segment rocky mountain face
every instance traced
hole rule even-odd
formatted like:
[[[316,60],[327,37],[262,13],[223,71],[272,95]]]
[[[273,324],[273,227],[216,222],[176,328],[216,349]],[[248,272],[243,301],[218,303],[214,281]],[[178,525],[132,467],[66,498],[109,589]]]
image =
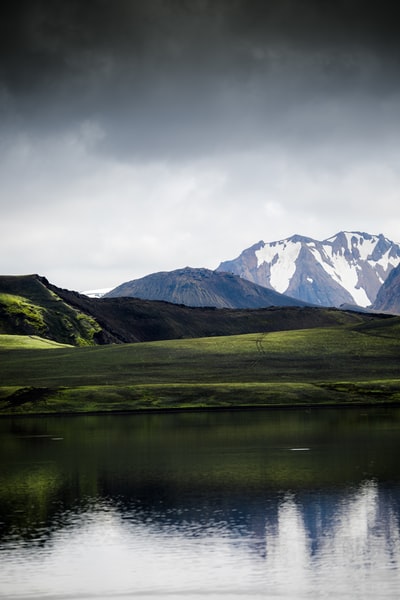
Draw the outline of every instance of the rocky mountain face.
[[[378,293],[375,301],[371,307],[375,310],[400,315],[400,265],[390,271],[389,275],[381,287]]]
[[[374,303],[379,290],[393,269],[400,264],[400,245],[380,235],[357,232],[341,232],[323,241],[297,235],[278,241],[266,243],[261,241],[242,252],[238,258],[220,263],[217,272],[230,272],[264,287],[315,305],[327,306],[356,305],[362,307],[369,307]]]
[[[203,268],[197,269],[187,267],[173,271],[154,273],[139,279],[127,282],[122,284],[104,296],[104,298],[127,297],[132,297],[149,300],[160,300],[193,307],[211,306],[218,308],[259,308],[273,306],[305,306],[306,302],[283,295],[276,291],[258,285],[231,273],[217,272]]]

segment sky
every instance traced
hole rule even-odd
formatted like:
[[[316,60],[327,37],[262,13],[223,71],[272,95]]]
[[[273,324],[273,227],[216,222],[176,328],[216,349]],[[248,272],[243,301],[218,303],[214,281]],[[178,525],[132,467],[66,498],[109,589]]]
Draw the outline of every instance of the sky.
[[[322,241],[342,230],[382,233],[393,241],[400,242],[400,18],[397,1],[325,0],[9,0],[2,3],[0,21],[0,274],[39,273],[60,287],[81,291],[109,287],[152,273],[190,266],[213,269],[259,241],[276,241],[299,233]]]

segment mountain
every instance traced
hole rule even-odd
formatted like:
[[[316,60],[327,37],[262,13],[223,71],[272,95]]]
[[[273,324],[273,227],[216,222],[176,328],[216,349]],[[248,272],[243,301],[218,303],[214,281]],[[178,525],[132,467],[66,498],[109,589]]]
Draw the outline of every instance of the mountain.
[[[293,306],[265,308],[253,310],[239,309],[196,308],[164,302],[121,297],[113,298],[90,298],[77,292],[59,288],[53,285],[45,278],[38,275],[0,276],[0,334],[33,335],[59,342],[77,345],[114,344],[184,338],[192,338],[301,329],[370,323],[390,317],[384,315],[364,314],[330,308]]]
[[[306,302],[323,306],[338,306],[353,304],[363,307],[369,306],[374,302],[380,288],[393,268],[400,264],[400,244],[391,241],[382,235],[374,235],[358,232],[341,232],[323,241],[296,235],[283,240],[266,243],[261,241],[245,250],[235,259],[223,262],[217,267],[217,272],[230,272],[255,283]]]
[[[108,298],[117,297],[133,297],[150,300],[160,300],[193,307],[210,306],[218,308],[259,308],[271,306],[304,306],[307,302],[299,301],[241,278],[231,273],[222,273],[202,268],[198,269],[188,267],[177,270],[151,274],[139,279],[130,281],[122,284],[104,296]]]
[[[106,293],[110,292],[113,288],[102,288],[100,289],[88,290],[84,291],[80,291],[80,293],[91,298],[99,298],[103,297]]]
[[[400,315],[400,265],[390,271],[389,275],[381,287],[372,306],[374,310]]]

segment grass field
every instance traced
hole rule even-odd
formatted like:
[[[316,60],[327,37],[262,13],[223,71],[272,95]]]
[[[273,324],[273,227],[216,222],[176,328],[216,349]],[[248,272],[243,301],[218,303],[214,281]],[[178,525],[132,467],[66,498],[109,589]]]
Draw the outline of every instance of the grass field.
[[[12,335],[2,334],[0,337],[0,350],[9,349],[7,350],[24,349],[49,349],[73,347],[72,345],[58,343],[52,340],[45,339],[34,335],[29,336],[23,335]]]
[[[183,408],[273,406],[313,404],[400,402],[400,319],[394,318],[377,324],[290,331],[207,338],[79,348],[64,346],[44,340],[22,336],[0,336],[0,414],[98,411]]]

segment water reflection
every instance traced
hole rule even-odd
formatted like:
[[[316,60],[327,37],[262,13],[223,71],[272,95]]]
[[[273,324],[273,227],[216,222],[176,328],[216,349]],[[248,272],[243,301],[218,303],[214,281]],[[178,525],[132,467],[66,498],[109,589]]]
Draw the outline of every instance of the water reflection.
[[[339,496],[336,503],[327,509],[326,501],[297,502],[289,493],[280,506],[277,526],[267,532],[268,547],[266,564],[269,574],[273,579],[275,590],[284,597],[314,597],[316,590],[327,597],[396,598],[399,582],[400,553],[398,512],[391,499],[391,494],[381,491],[375,481],[366,481],[354,492]]]
[[[364,414],[357,412],[323,411],[318,413],[186,415],[182,424],[182,416],[131,417],[2,421],[0,489],[1,526],[0,549],[0,597],[9,598],[182,598],[286,598],[397,598],[400,582],[400,477],[393,456],[398,456],[400,421],[397,411]],[[292,452],[294,447],[310,450]]]

